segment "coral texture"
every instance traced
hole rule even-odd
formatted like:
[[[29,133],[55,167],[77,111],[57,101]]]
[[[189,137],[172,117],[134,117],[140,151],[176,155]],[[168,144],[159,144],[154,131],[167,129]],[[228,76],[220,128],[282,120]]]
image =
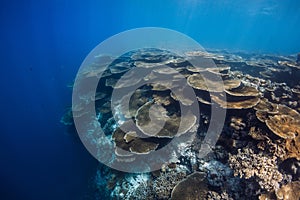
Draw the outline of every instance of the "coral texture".
[[[279,189],[279,182],[281,182],[283,178],[282,174],[278,170],[277,166],[276,157],[267,157],[261,153],[257,154],[253,152],[253,150],[249,148],[246,148],[242,150],[238,150],[238,155],[229,155],[229,164],[231,168],[233,168],[235,176],[239,176],[247,179],[254,177],[259,184],[261,188],[270,191],[273,189]]]

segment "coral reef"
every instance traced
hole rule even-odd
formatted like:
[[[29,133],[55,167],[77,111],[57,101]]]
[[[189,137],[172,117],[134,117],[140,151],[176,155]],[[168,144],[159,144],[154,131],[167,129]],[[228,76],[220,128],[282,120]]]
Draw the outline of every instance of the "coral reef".
[[[148,186],[148,182],[150,177],[149,174],[137,174],[139,175],[126,174],[124,178],[117,183],[110,195],[112,199],[142,199],[146,197],[151,195],[152,191],[150,190]]]
[[[284,185],[279,189],[275,192],[277,199],[292,200],[299,200],[300,198],[300,182],[298,181],[294,182],[293,182],[286,184],[288,185]]]
[[[207,195],[208,190],[207,185],[204,180],[205,178],[205,174],[198,172],[194,172],[194,173],[190,175],[185,179],[178,183],[173,189],[171,195],[171,199],[174,200],[186,200],[193,199],[198,200],[205,199]]]
[[[252,149],[244,148],[243,150],[239,150],[237,155],[229,155],[229,165],[234,171],[234,175],[242,178],[248,179],[254,177],[261,187],[263,189],[270,191],[274,189],[279,189],[279,183],[283,180],[283,176],[278,170],[277,164],[275,156],[271,158],[264,155],[260,153],[258,154],[254,153]]]
[[[171,169],[165,170],[159,174],[159,176],[154,179],[153,184],[153,190],[157,199],[169,199],[172,191],[175,186],[187,176],[188,171],[183,167],[178,167],[178,165],[175,169]]]
[[[223,50],[199,51],[187,52],[180,56],[171,52],[155,49],[140,49],[125,54],[117,58],[103,55],[96,57],[94,62],[78,75],[78,79],[83,82],[100,78],[96,92],[85,91],[79,98],[80,102],[67,111],[60,121],[72,128],[74,119],[87,119],[89,113],[85,110],[86,106],[94,104],[97,116],[89,125],[86,137],[96,144],[110,143],[113,155],[108,155],[110,162],[117,162],[126,165],[144,164],[136,160],[137,156],[148,156],[166,147],[172,141],[173,148],[158,170],[148,173],[125,173],[116,171],[100,164],[95,181],[97,191],[103,195],[98,199],[230,199],[299,199],[300,159],[300,76],[299,55],[286,56],[255,54],[240,52],[231,53]],[[217,108],[226,112],[225,124],[216,146],[207,146],[213,150],[204,159],[198,156],[201,147],[211,121],[211,108]],[[99,125],[103,129],[105,141],[96,137]],[[205,62],[193,67],[190,62],[199,58]],[[125,91],[129,88],[139,85],[132,94]],[[195,105],[200,106],[199,112],[192,109]],[[120,98],[112,99],[114,93],[119,94]],[[189,93],[189,89],[195,94],[195,98]],[[160,160],[159,156],[152,161]],[[187,112],[181,112],[182,107]]]

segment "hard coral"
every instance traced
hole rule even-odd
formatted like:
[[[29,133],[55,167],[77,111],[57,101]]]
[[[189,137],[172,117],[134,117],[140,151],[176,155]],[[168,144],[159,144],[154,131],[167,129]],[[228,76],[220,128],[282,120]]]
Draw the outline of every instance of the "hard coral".
[[[116,146],[116,154],[120,156],[128,156],[133,155],[129,153],[131,152],[137,154],[145,154],[149,153],[154,150],[158,147],[157,143],[153,142],[149,139],[145,138],[140,138],[136,136],[143,134],[129,122],[127,121],[120,127],[116,129],[112,136]],[[121,151],[118,149],[119,147]]]
[[[258,141],[258,142],[257,146],[259,150],[265,151],[277,157],[281,160],[282,160],[286,159],[287,153],[287,151],[285,147],[285,142],[282,140],[276,140],[274,141],[271,139],[270,138],[266,132],[259,128],[255,127],[251,127],[249,133],[249,134],[253,139]]]
[[[166,138],[171,138],[176,135],[178,136],[183,134],[190,130],[195,124],[197,120],[196,116],[189,112],[183,116],[179,116],[176,114],[169,116],[167,110],[162,106],[157,105],[153,102],[148,102],[141,107],[137,112],[136,117],[135,115],[136,121],[136,125],[145,135],[150,136],[161,138],[165,137]]]
[[[259,103],[260,99],[257,97],[253,97],[247,98],[245,99],[238,96],[239,97],[236,97],[234,101],[230,101],[230,100],[225,101],[225,99],[223,96],[219,95],[211,95],[212,100],[218,104],[223,108],[230,109],[248,109],[253,107]]]
[[[262,189],[269,191],[279,188],[279,182],[281,182],[283,177],[281,173],[278,170],[275,156],[271,158],[266,156],[261,153],[255,154],[251,148],[245,148],[242,152],[239,148],[237,155],[229,155],[229,163],[230,167],[234,169],[234,175],[237,176],[243,177],[247,179],[254,177],[259,184]]]
[[[171,195],[171,199],[174,200],[188,200],[192,199],[195,200],[199,200],[206,199],[207,194],[208,190],[207,185],[204,179],[205,179],[205,173],[195,172],[194,173],[190,175],[185,179],[177,184],[174,188]]]
[[[287,185],[283,185],[280,189],[278,189],[275,193],[277,197],[277,199],[290,200],[299,200],[300,198],[300,181],[296,181],[294,182],[288,183]]]
[[[282,138],[287,139],[293,139],[299,135],[300,135],[300,121],[297,121],[292,117],[288,115],[273,115],[275,116],[270,116],[269,119],[266,120],[266,124],[271,131],[275,134]]]
[[[152,186],[155,193],[156,198],[159,199],[169,199],[172,191],[175,186],[187,176],[187,169],[184,167],[180,167],[178,166],[174,169],[169,169],[169,168],[163,172],[160,172],[159,176],[153,181],[153,185]]]
[[[134,200],[145,199],[145,198],[150,199],[154,199],[153,192],[150,183],[150,178],[149,174],[141,174],[135,175],[131,174],[127,174],[123,179],[119,180],[110,195],[112,199],[130,199]]]
[[[300,160],[300,150],[299,146],[300,142],[300,114],[295,110],[284,105],[278,104],[270,103],[264,100],[256,107],[256,116],[261,122],[266,123],[266,125],[273,133],[281,138],[285,139],[287,154],[284,159],[291,158],[295,158]]]

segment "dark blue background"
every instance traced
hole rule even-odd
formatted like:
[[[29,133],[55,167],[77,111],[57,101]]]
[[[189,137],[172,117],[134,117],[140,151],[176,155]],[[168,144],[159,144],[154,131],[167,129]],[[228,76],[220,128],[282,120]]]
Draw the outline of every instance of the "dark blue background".
[[[79,141],[67,133],[66,129],[59,121],[64,112],[66,107],[71,105],[71,90],[65,86],[72,82],[81,63],[90,50],[102,41],[111,36],[125,30],[139,27],[154,26],[169,28],[182,32],[192,37],[206,48],[223,48],[235,50],[244,50],[285,54],[295,53],[300,50],[300,6],[297,0],[291,1],[233,1],[159,0],[140,1],[136,0],[120,1],[74,1],[61,0],[43,1],[39,0],[13,1],[2,0],[0,4],[0,40],[1,76],[0,81],[1,91],[0,174],[0,199],[83,199],[85,195],[91,192],[88,186],[95,173],[96,162],[86,151]]]

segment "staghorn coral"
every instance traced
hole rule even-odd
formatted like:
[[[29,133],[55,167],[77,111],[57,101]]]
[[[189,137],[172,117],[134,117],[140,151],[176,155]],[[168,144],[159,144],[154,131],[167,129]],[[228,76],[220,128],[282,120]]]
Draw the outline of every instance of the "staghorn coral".
[[[273,189],[279,189],[279,182],[281,182],[283,178],[282,174],[278,170],[275,156],[271,157],[266,156],[261,153],[257,154],[250,148],[244,148],[243,151],[239,149],[237,155],[229,155],[229,165],[234,171],[234,175],[242,178],[248,179],[254,177],[259,184],[262,189],[269,191]]]
[[[110,177],[114,176],[113,177],[114,183],[111,189],[110,198],[115,199],[130,199],[134,200],[147,199],[151,200],[158,199],[169,199],[171,195],[172,190],[178,183],[186,178],[188,172],[187,168],[181,165],[175,165],[171,167],[169,166],[163,171],[152,172],[152,175],[156,174],[156,179],[155,177],[154,181],[151,175],[147,173],[141,174],[125,174],[125,176],[115,175],[110,175]]]

